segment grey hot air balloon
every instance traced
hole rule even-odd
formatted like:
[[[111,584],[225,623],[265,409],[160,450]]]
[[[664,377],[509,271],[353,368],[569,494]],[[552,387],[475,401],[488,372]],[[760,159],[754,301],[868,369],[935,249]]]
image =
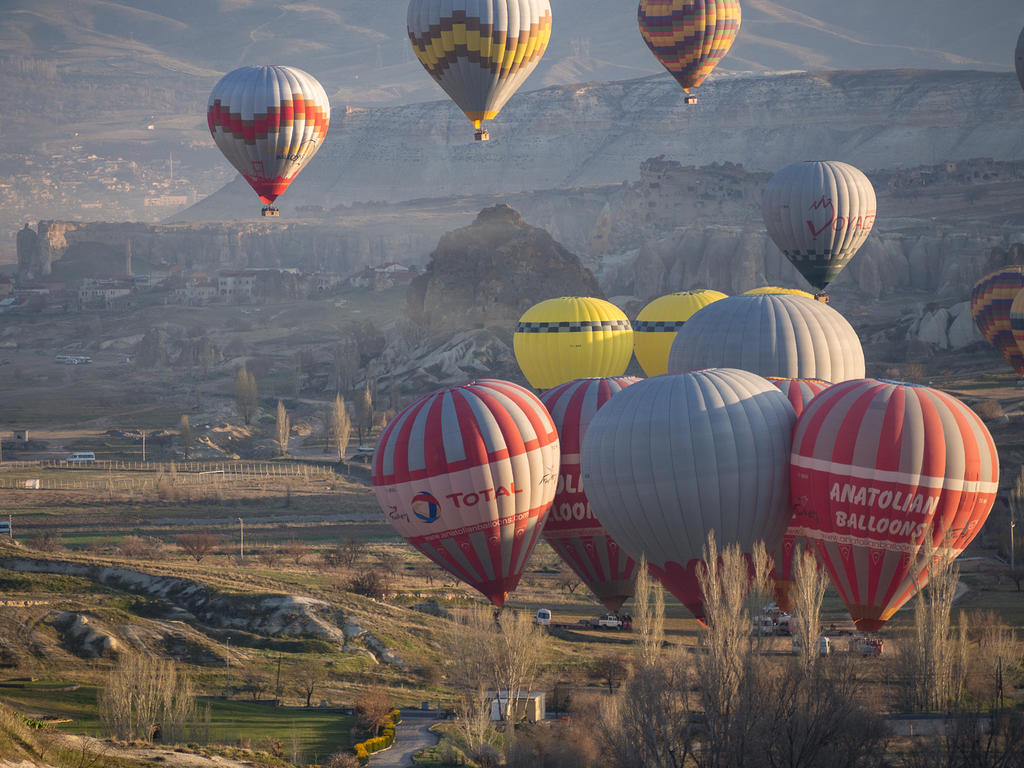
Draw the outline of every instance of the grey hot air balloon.
[[[729,367],[743,369],[765,377],[822,379],[836,383],[865,376],[865,358],[856,331],[839,313],[825,304],[802,296],[769,294],[765,295],[742,295],[722,299],[699,310],[678,332],[671,349],[668,368],[670,374],[715,367]]]
[[[777,172],[762,191],[762,213],[766,229],[773,241],[811,285],[822,290],[831,283],[864,243],[873,227],[876,214],[876,200],[873,187],[865,175],[853,166],[836,161],[794,163]]]
[[[722,544],[738,543],[743,553],[750,553],[755,542],[762,539],[771,551],[779,545],[789,520],[788,491],[789,461],[795,412],[785,396],[767,380],[743,370],[714,369],[679,375],[663,375],[635,383],[609,400],[594,416],[585,435],[582,453],[582,481],[594,512],[610,536],[635,559],[645,553],[653,573],[699,620],[703,618],[703,601],[695,573],[708,532],[713,529]]]
[[[1022,29],[1016,48],[1015,57],[1016,72],[1021,83],[1022,88],[1024,88],[1024,29]]]

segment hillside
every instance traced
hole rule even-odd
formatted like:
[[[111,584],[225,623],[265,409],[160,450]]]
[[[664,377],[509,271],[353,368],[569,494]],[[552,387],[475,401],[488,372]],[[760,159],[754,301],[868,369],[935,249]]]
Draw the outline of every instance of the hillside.
[[[329,208],[354,201],[390,201],[463,194],[507,194],[529,190],[618,182],[634,178],[642,161],[662,154],[690,166],[732,161],[751,169],[772,170],[807,157],[840,159],[867,169],[903,168],[980,157],[1008,160],[1024,159],[1024,143],[1019,128],[1024,121],[1024,95],[1012,73],[899,70],[725,77],[705,85],[697,108],[684,105],[679,87],[667,76],[546,89],[517,96],[492,129],[492,141],[474,146],[466,119],[446,101],[383,108],[355,109],[338,114],[321,152],[280,201],[283,215],[293,215],[297,206],[314,205]],[[257,216],[259,207],[248,185],[239,179],[174,218],[199,221]]]

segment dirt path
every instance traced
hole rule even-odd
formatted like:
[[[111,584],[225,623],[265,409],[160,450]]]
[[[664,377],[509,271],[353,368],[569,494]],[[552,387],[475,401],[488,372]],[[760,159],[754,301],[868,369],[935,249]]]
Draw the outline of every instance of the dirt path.
[[[253,763],[220,756],[209,756],[188,752],[180,752],[168,747],[154,746],[138,747],[123,746],[88,736],[67,734],[62,736],[62,746],[74,752],[123,758],[146,763],[155,763],[172,768],[252,768]]]
[[[390,749],[371,757],[370,765],[379,768],[406,768],[412,765],[412,757],[416,752],[436,745],[440,738],[428,729],[441,721],[433,717],[411,716],[403,714],[403,720],[397,727],[395,745]]]

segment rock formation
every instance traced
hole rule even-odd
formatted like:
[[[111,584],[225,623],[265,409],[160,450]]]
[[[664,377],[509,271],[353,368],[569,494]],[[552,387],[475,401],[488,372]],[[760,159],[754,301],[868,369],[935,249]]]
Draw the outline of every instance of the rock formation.
[[[544,299],[567,295],[604,296],[592,273],[582,266],[578,257],[556,242],[546,231],[526,225],[520,213],[503,204],[482,210],[472,225],[442,236],[424,273],[413,280],[406,297],[406,313],[410,320],[435,334],[494,326],[512,328],[526,309]]]

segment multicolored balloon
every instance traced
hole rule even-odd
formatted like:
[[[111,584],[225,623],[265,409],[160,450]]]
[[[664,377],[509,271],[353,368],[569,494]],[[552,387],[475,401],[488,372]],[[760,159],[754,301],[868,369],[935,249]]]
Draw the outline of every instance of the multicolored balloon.
[[[622,389],[641,380],[634,377],[586,378],[569,382],[546,392],[541,398],[550,413],[558,431],[561,449],[560,471],[557,491],[543,531],[544,538],[609,611],[617,611],[626,600],[633,595],[636,572],[636,564],[605,531],[593,513],[581,481],[581,453],[584,436],[595,413]]]
[[[694,315],[678,332],[670,353],[668,370],[674,373],[717,367],[739,368],[767,377],[794,378],[842,381],[865,376],[865,360],[857,332],[839,313],[823,303],[797,295],[735,295],[713,303]]]
[[[791,590],[794,580],[792,564],[796,546],[801,540],[794,531],[791,523],[787,528],[779,549],[771,553],[774,563],[773,574],[775,598],[777,605],[785,611],[792,611],[794,606]],[[798,418],[812,399],[818,394],[830,387],[832,383],[818,379],[787,379],[768,377],[769,381],[781,390],[793,407]]]
[[[921,550],[926,536],[931,535],[939,560],[953,560],[973,540],[989,515],[998,489],[999,461],[994,441],[980,418],[960,401],[936,389],[867,379],[836,384],[812,400],[797,422],[791,464],[792,530],[811,542],[860,630],[875,632],[928,581],[933,563],[923,561]]]
[[[208,127],[218,148],[252,187],[264,204],[263,215],[278,215],[272,205],[319,150],[328,130],[330,119],[330,104],[325,91],[317,80],[302,70],[291,66],[244,66],[227,74],[214,87],[208,101]]]
[[[499,607],[518,583],[525,564],[540,533],[558,484],[559,446],[555,425],[543,404],[532,392],[511,382],[485,378],[467,384],[439,390],[421,398],[400,412],[383,431],[375,449],[373,482],[379,504],[394,527],[410,543],[438,565],[482,593]]]
[[[751,555],[755,541],[763,541],[771,552],[779,546],[789,518],[788,487],[789,460],[795,412],[779,390],[754,373],[731,369],[709,369],[686,374],[658,376],[635,383],[610,399],[593,417],[584,437],[582,457],[583,484],[595,514],[608,534],[635,560],[645,553],[652,572],[699,620],[704,617],[703,598],[696,575],[709,530],[714,530],[722,547],[736,542],[744,554]]]
[[[529,309],[520,318],[513,337],[515,357],[523,374],[532,386],[539,389],[548,389],[578,378],[619,376],[623,375],[632,356],[633,332],[627,317],[618,307],[604,300],[590,297],[563,297],[540,302]]]
[[[1024,288],[1017,294],[1011,306],[1010,313],[1010,319],[1011,333],[1021,355],[1024,356]]]
[[[971,301],[971,312],[976,323],[985,338],[1003,357],[1020,376],[1024,378],[1024,352],[1018,346],[1014,338],[1010,315],[1012,307],[1017,296],[1024,287],[1024,266],[1008,266],[987,275],[977,282],[972,290]]]
[[[638,362],[649,377],[667,373],[670,349],[678,331],[695,312],[713,302],[728,297],[723,293],[706,289],[701,289],[673,293],[654,299],[641,310],[633,326],[634,338],[634,352]]]
[[[430,75],[474,124],[478,141],[490,137],[482,127],[483,122],[496,118],[502,108],[538,65],[548,45],[552,28],[552,16],[549,0],[410,0],[407,16],[408,35],[417,58]]]
[[[794,163],[780,170],[767,184],[762,193],[762,214],[766,229],[776,245],[811,285],[823,290],[833,281],[866,241],[874,225],[877,207],[874,189],[867,177],[852,165],[835,161]]]
[[[679,83],[687,94],[687,104],[697,103],[696,97],[690,95],[690,89],[700,86],[731,47],[739,31],[741,23],[741,8],[738,0],[641,0],[638,10],[638,23],[642,37],[657,59]]]

